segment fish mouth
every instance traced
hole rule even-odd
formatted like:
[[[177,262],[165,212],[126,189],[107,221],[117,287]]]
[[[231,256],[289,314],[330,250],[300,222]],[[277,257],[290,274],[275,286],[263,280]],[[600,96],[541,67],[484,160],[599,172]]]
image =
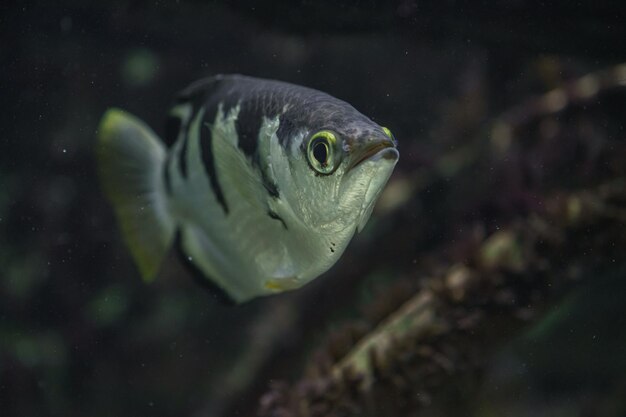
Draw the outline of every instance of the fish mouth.
[[[392,141],[381,141],[370,145],[366,147],[355,155],[354,162],[352,162],[348,168],[348,171],[356,167],[362,163],[366,161],[374,158],[380,155],[380,157],[387,159],[397,159],[398,154]],[[395,152],[388,152],[391,148]]]

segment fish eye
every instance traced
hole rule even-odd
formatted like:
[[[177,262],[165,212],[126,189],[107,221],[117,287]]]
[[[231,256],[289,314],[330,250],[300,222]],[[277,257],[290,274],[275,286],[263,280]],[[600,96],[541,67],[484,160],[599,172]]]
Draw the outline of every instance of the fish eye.
[[[323,165],[327,164],[327,162],[329,151],[328,144],[320,141],[319,141],[313,145],[313,149],[312,150],[314,158],[318,161]]]
[[[318,173],[327,175],[332,173],[336,169],[337,159],[335,156],[335,151],[337,140],[336,135],[332,132],[324,130],[316,133],[310,138],[307,149],[307,158],[312,168]]]

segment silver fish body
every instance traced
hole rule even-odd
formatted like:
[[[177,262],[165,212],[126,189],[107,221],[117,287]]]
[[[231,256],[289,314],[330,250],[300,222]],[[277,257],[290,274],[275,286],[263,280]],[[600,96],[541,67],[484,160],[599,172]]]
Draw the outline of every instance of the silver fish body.
[[[255,297],[298,288],[328,270],[340,257],[355,232],[364,226],[398,159],[395,140],[389,130],[378,125],[346,103],[322,92],[282,82],[227,74],[196,82],[180,94],[168,120],[164,145],[144,123],[120,110],[109,110],[101,123],[98,153],[100,173],[105,190],[114,206],[126,240],[144,278],[152,280],[169,248],[176,242],[184,259],[237,303]]]

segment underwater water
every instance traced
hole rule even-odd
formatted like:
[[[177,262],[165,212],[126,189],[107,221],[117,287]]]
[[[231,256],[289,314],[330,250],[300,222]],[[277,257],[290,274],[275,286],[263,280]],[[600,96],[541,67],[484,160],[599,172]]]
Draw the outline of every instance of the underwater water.
[[[74,0],[5,3],[0,14],[2,102],[0,148],[0,416],[457,416],[580,416],[617,417],[626,416],[626,45],[625,7],[617,2],[554,2],[547,6],[519,0],[475,8],[454,1],[431,6],[418,1],[186,2],[113,1],[90,4]],[[365,230],[357,234],[335,266],[303,288],[231,306],[220,302],[197,281],[176,254],[169,254],[153,284],[144,283],[123,240],[113,210],[98,181],[95,152],[98,123],[108,107],[120,107],[140,117],[161,136],[175,94],[201,77],[229,73],[281,80],[321,90],[343,100],[394,133],[401,156]]]

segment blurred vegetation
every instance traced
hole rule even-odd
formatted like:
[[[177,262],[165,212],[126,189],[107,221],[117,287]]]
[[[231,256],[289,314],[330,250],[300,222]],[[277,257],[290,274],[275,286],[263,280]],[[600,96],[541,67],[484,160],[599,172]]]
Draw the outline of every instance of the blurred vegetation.
[[[117,1],[95,4],[65,0],[58,2],[6,3],[0,16],[3,110],[0,114],[0,410],[2,416],[244,416],[381,415],[439,415],[582,416],[615,417],[626,415],[626,325],[624,240],[626,224],[625,168],[626,58],[625,7],[616,2],[505,2],[478,8],[447,1],[432,7],[412,0],[320,2],[171,2]],[[233,72],[285,80],[328,91],[392,129],[400,144],[401,159],[370,223],[331,271],[302,290],[228,308],[198,286],[172,255],[154,286],[143,285],[122,243],[110,209],[98,188],[92,154],[97,122],[107,106],[119,106],[139,115],[159,132],[174,93],[202,76]]]

